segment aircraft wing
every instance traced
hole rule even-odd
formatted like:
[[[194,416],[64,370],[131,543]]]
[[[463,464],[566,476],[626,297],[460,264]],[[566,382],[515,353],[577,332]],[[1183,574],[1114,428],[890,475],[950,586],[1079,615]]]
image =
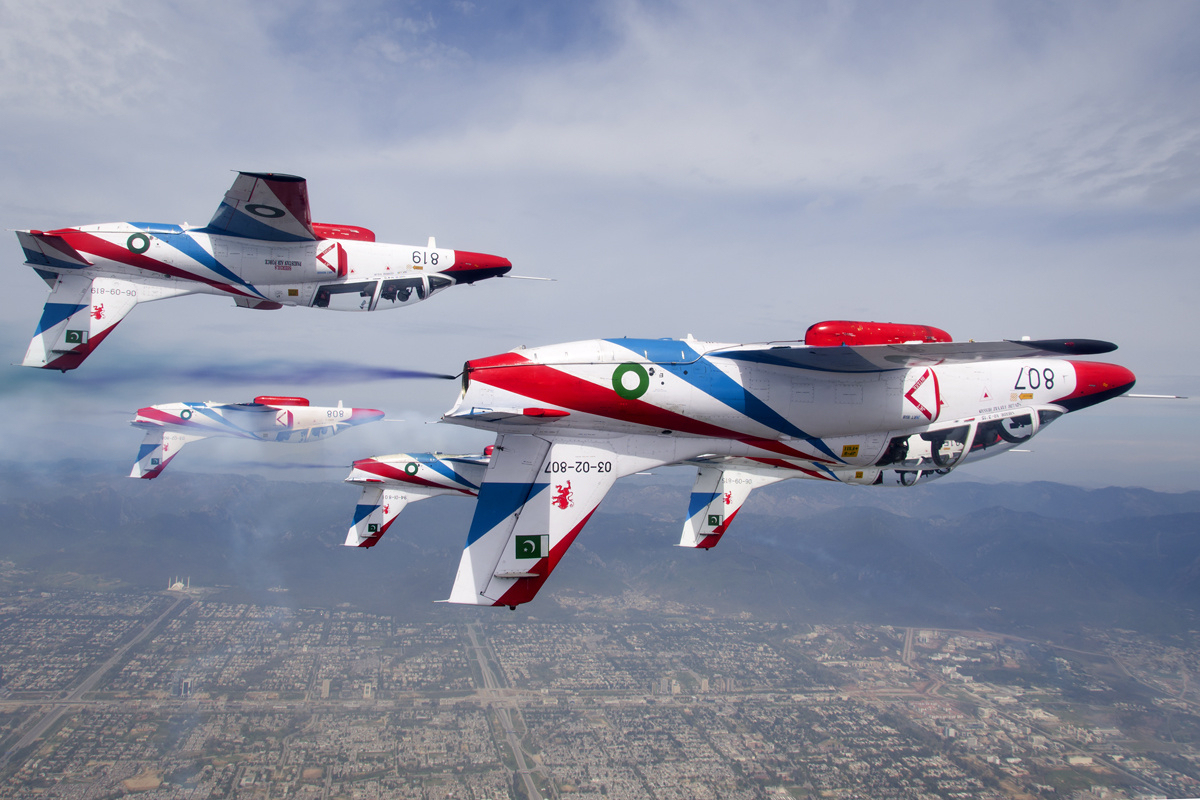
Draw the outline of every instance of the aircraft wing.
[[[228,190],[208,226],[202,230],[206,233],[280,242],[310,241],[320,239],[313,229],[305,179],[297,176],[271,173],[240,172],[232,187]]]
[[[762,349],[734,349],[707,353],[709,357],[831,372],[851,373],[884,371],[949,363],[963,363],[1034,357],[1086,356],[1112,352],[1117,345],[1104,341],[1087,339],[1065,340],[1032,340],[989,342],[934,342],[930,343],[815,347],[811,346],[781,345]]]
[[[154,430],[148,431],[139,450],[138,455],[129,477],[151,479],[158,477],[170,462],[187,443],[205,438],[205,435],[187,434],[173,431]]]
[[[211,404],[209,407],[213,410],[231,410],[252,413],[275,414],[280,410],[275,407],[263,404],[251,402],[252,403],[237,403]]]
[[[615,452],[607,441],[562,441],[525,434],[511,434],[499,436],[482,484],[468,537],[448,602],[479,605],[514,606],[532,600],[618,477],[645,466],[643,460]]]
[[[62,273],[54,279],[42,315],[21,365],[65,371],[77,368],[132,309],[139,301],[139,285],[130,281],[108,277],[92,278],[80,274]]]

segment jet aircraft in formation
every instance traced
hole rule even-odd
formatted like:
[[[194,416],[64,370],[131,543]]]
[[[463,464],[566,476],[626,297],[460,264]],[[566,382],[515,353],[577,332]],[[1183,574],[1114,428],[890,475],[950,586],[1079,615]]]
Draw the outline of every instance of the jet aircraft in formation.
[[[364,408],[326,407],[311,406],[307,399],[299,397],[258,396],[250,403],[181,402],[155,405],[139,409],[131,424],[147,431],[129,477],[148,479],[157,478],[184,446],[190,442],[209,437],[234,437],[261,441],[303,443],[331,437],[352,427],[381,420],[385,415],[382,411]]]
[[[459,400],[440,421],[488,430],[496,441],[480,455],[403,454],[360,459],[347,479],[363,489],[345,544],[374,547],[407,503],[443,494],[474,497],[477,504],[448,602],[513,607],[533,599],[617,478],[668,464],[691,464],[697,472],[681,533],[681,546],[709,549],[719,541],[753,489],[791,477],[868,486],[913,486],[1027,441],[1058,417],[1128,392],[1136,379],[1125,367],[1078,359],[1115,350],[1111,343],[1089,340],[955,342],[941,329],[920,325],[831,321],[810,327],[803,341],[733,344],[667,339],[595,340],[517,350],[465,363]],[[290,305],[361,311],[408,306],[452,286],[507,274],[512,263],[498,256],[435,247],[381,244],[365,227],[312,223],[305,179],[284,174],[241,172],[205,227],[129,222],[16,232],[28,263],[52,289],[22,365],[66,371],[78,367],[137,303],[197,293],[229,296],[240,307],[264,310]],[[154,479],[186,442],[216,434],[271,441],[311,441],[384,416],[374,409],[312,408],[304,398],[262,396],[243,404],[179,403],[142,408],[132,424],[149,430],[130,475]]]
[[[199,293],[231,297],[238,306],[264,311],[289,305],[355,311],[372,311],[414,304],[448,288],[506,274],[512,268],[508,258],[438,247],[432,237],[425,246],[376,243],[373,231],[355,225],[312,223],[305,179],[296,176],[270,173],[240,172],[209,223],[204,228],[145,222],[124,222],[16,232],[28,263],[52,290],[21,365],[66,371],[77,368],[138,303]]]
[[[1134,385],[1134,373],[1118,365],[1077,359],[1116,350],[1114,344],[1092,340],[955,342],[942,330],[926,326],[834,321],[811,326],[803,342],[724,344],[685,339],[610,339],[528,348],[466,362],[458,401],[441,420],[494,433],[494,446],[480,455],[401,454],[357,460],[347,481],[363,487],[345,545],[372,548],[406,504],[441,494],[475,497],[477,503],[448,602],[513,607],[533,599],[617,478],[668,464],[692,464],[697,473],[682,527],[681,546],[713,548],[754,488],[792,477],[865,486],[910,486],[939,478],[959,466],[1002,453],[1028,440],[1059,417],[1125,393]]]

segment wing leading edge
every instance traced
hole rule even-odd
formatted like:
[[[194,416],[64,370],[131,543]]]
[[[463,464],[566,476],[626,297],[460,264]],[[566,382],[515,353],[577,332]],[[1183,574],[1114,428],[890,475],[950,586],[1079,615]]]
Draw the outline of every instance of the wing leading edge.
[[[1058,340],[1008,340],[997,342],[941,342],[905,344],[822,346],[799,346],[787,345],[713,351],[707,356],[733,360],[822,371],[851,373],[885,371],[950,363],[966,363],[1034,357],[1082,356],[1103,354],[1117,349],[1116,345],[1105,341],[1086,339],[1062,339]]]

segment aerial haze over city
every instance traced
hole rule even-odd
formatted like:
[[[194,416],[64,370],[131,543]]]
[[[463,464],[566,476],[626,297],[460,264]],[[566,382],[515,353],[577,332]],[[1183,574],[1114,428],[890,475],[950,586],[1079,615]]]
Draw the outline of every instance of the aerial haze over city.
[[[6,472],[6,559],[0,566],[0,786],[14,796],[207,798],[798,797],[1187,797],[1200,793],[1200,717],[1193,680],[1197,658],[1196,532],[1200,494],[1081,489],[1055,484],[933,484],[921,493],[829,486],[766,489],[720,548],[707,552],[672,547],[677,523],[658,507],[686,501],[687,482],[654,476],[613,493],[537,602],[514,611],[438,605],[449,564],[430,570],[459,546],[437,526],[464,522],[470,509],[448,498],[413,508],[407,535],[336,565],[343,520],[336,503],[353,488],[169,473],[153,484],[62,470],[95,487],[64,503],[51,486]]]

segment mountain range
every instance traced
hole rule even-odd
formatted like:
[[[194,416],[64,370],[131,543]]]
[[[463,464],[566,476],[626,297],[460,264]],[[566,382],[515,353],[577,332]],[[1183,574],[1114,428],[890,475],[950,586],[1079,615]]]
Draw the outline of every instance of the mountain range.
[[[719,545],[709,552],[676,547],[690,488],[690,475],[683,469],[659,476],[627,478],[616,485],[536,600],[518,612],[543,618],[584,612],[637,614],[654,607],[800,621],[844,621],[1066,633],[1090,626],[1167,633],[1196,628],[1200,593],[1200,492],[1168,493],[1139,488],[1084,489],[1056,483],[978,483],[950,480],[908,489],[871,489],[793,480],[756,491]],[[365,551],[341,546],[358,491],[341,483],[270,480],[252,475],[169,472],[153,482],[132,480],[105,464],[64,462],[38,472],[9,461],[0,465],[0,558],[30,572],[24,580],[164,589],[170,576],[189,576],[193,585],[221,587],[221,599],[299,606],[350,606],[411,620],[505,612],[433,604],[449,591],[473,507],[470,499],[437,498],[408,506],[378,547]]]

